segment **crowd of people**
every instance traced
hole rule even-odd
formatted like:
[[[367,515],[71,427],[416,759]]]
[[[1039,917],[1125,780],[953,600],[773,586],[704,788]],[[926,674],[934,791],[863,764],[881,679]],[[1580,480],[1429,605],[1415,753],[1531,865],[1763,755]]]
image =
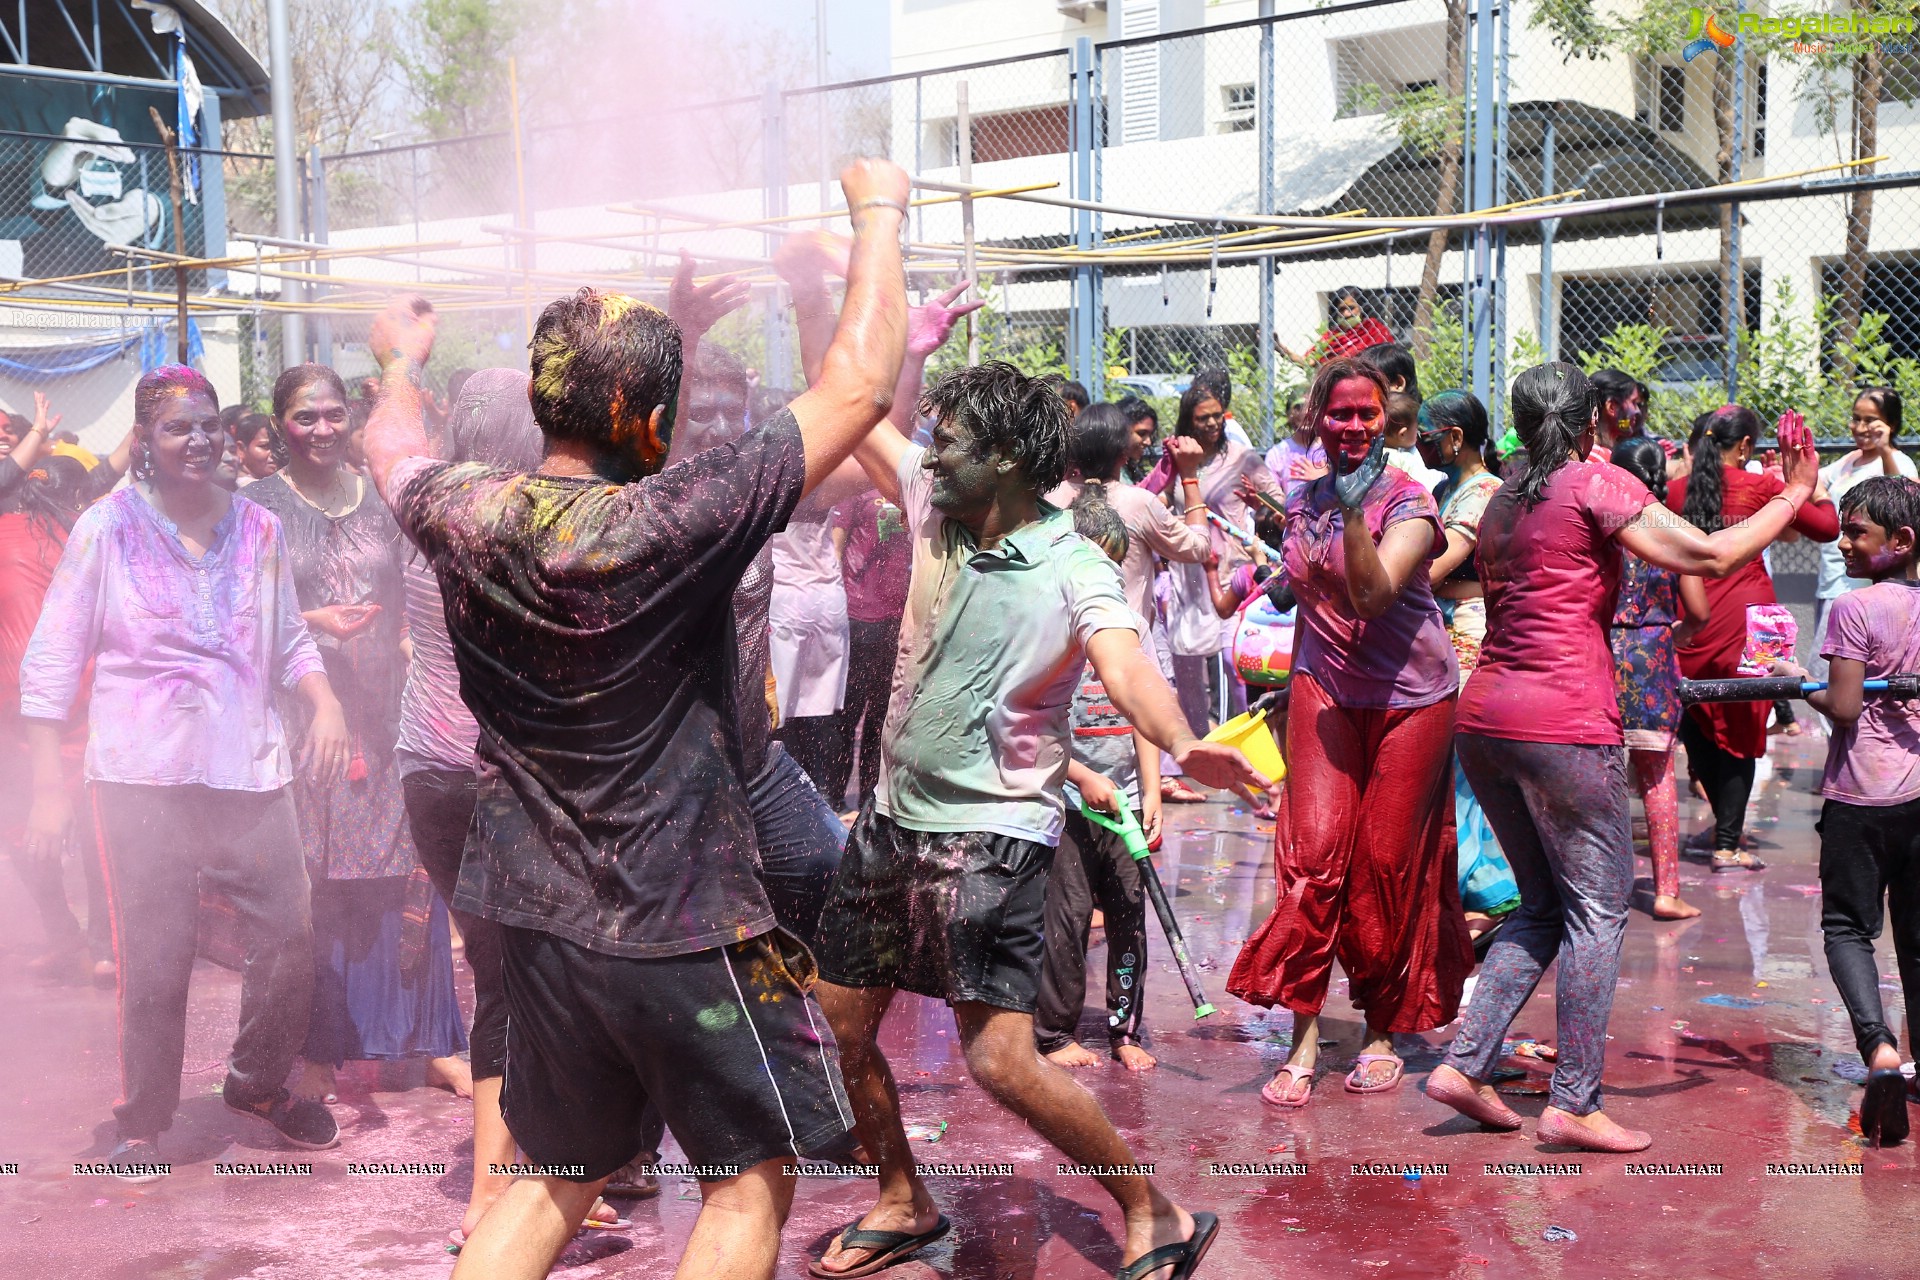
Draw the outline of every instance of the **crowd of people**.
[[[46,928],[45,977],[118,982],[123,1090],[110,1164],[128,1180],[151,1179],[179,1103],[191,972],[201,956],[242,974],[224,1101],[303,1149],[337,1144],[336,1074],[346,1062],[411,1060],[474,1107],[474,1178],[451,1243],[458,1276],[544,1276],[576,1230],[624,1222],[603,1197],[652,1195],[666,1134],[703,1176],[682,1275],[770,1276],[802,1157],[870,1167],[875,1201],[810,1264],[815,1276],[873,1275],[952,1229],[914,1163],[880,1032],[898,991],[946,1002],[972,1079],[1112,1194],[1124,1215],[1121,1280],[1178,1280],[1201,1266],[1219,1218],[1169,1200],[1072,1069],[1156,1070],[1143,1004],[1150,946],[1140,866],[1106,820],[1130,812],[1157,846],[1168,806],[1234,794],[1273,821],[1274,905],[1232,964],[1230,994],[1293,1016],[1292,1051],[1258,1095],[1280,1109],[1312,1105],[1335,964],[1367,1029],[1342,1091],[1363,1098],[1402,1086],[1396,1036],[1456,1028],[1426,1095],[1494,1130],[1524,1125],[1492,1086],[1510,1023],[1557,961],[1555,1062],[1539,1139],[1583,1151],[1636,1152],[1655,1141],[1612,1116],[1603,1089],[1608,1022],[1635,890],[1632,798],[1645,806],[1653,918],[1682,920],[1676,745],[1715,820],[1703,857],[1717,874],[1762,872],[1741,828],[1773,701],[1681,702],[1681,681],[1754,674],[1753,611],[1776,604],[1763,553],[1783,537],[1823,544],[1813,708],[1830,727],[1820,862],[1827,955],[1869,1072],[1859,1114],[1869,1142],[1904,1139],[1908,1090],[1872,956],[1889,915],[1906,991],[1920,989],[1920,708],[1868,683],[1920,671],[1919,493],[1893,389],[1864,388],[1852,410],[1853,451],[1822,469],[1807,425],[1727,404],[1671,442],[1648,431],[1647,389],[1621,373],[1546,362],[1512,380],[1502,441],[1471,393],[1422,394],[1413,357],[1343,289],[1330,332],[1296,360],[1311,376],[1264,453],[1235,419],[1225,372],[1195,374],[1164,437],[1156,410],[992,362],[925,374],[970,305],[961,287],[909,306],[899,249],[908,179],[883,160],[841,175],[854,236],[792,235],[774,260],[793,302],[805,388],[778,393],[707,337],[747,290],[683,264],[662,306],[586,288],[541,312],[525,370],[458,371],[442,401],[426,388],[437,318],[423,300],[399,298],[372,325],[370,386],[309,363],[280,374],[267,412],[228,406],[195,369],[166,365],[140,378],[127,439],[104,459],[58,443],[48,402],[0,428],[0,665],[6,675],[10,853]],[[1077,1040],[1095,922],[1107,937],[1102,1051]],[[1214,731],[1249,714],[1286,767],[1283,782]],[[61,860],[77,850],[88,871],[84,927],[66,899]],[[472,973],[473,1017],[456,998],[455,953]],[[1764,672],[1807,675],[1777,651]]]

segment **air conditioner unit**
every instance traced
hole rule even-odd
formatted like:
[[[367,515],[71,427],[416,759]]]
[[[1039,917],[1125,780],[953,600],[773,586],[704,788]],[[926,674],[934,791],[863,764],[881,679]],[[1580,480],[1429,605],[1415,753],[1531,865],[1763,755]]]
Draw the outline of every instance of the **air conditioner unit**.
[[[1056,0],[1056,8],[1059,13],[1079,21],[1085,21],[1094,10],[1105,11],[1108,6],[1107,0]]]

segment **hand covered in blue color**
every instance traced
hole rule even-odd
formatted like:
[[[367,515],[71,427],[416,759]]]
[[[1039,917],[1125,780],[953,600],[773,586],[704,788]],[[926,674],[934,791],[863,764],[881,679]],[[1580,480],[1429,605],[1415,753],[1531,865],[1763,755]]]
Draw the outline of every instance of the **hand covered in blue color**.
[[[1336,477],[1335,490],[1338,501],[1345,508],[1358,508],[1383,473],[1386,466],[1384,434],[1374,436],[1367,455],[1351,470]]]

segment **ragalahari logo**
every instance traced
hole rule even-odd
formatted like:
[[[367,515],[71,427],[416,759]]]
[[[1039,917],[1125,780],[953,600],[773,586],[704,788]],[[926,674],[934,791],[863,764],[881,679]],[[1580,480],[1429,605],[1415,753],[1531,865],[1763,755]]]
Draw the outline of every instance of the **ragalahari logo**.
[[[1712,11],[1699,8],[1692,8],[1689,17],[1688,42],[1682,50],[1683,60],[1689,63],[1701,54],[1713,49],[1726,49],[1734,45],[1736,36],[1719,25],[1717,17]]]

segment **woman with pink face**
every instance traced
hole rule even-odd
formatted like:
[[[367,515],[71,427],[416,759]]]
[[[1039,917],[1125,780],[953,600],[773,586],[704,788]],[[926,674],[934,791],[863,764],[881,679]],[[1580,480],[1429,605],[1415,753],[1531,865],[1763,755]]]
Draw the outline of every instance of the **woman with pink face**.
[[[471,1096],[470,1066],[457,1055],[469,1047],[454,985],[447,907],[420,870],[405,811],[397,748],[402,689],[408,669],[403,652],[402,535],[386,505],[348,462],[352,417],[344,384],[332,368],[308,363],[282,372],[273,389],[273,424],[287,445],[287,466],[247,487],[246,497],[280,517],[301,608],[344,712],[354,751],[345,777],[325,785],[297,782],[293,791],[312,888],[315,981],[312,1012],[302,1053],[306,1066],[295,1092],[320,1099],[334,1095],[336,1069],[347,1061],[425,1058],[428,1082]],[[299,724],[298,708],[286,711]]]
[[[1432,1030],[1453,1020],[1473,955],[1442,830],[1454,799],[1449,761],[1458,678],[1452,646],[1429,582],[1428,564],[1445,546],[1438,509],[1425,487],[1384,461],[1385,381],[1375,369],[1354,360],[1334,359],[1319,368],[1306,403],[1332,471],[1297,487],[1287,502],[1283,567],[1299,603],[1286,738],[1290,773],[1276,824],[1276,907],[1249,938],[1236,961],[1227,989],[1251,1003],[1293,1012],[1293,1051],[1261,1095],[1270,1104],[1296,1108],[1309,1102],[1319,1043],[1318,1021],[1336,958],[1351,980],[1351,1001],[1366,1014],[1367,1040],[1344,1088],[1364,1095],[1397,1089],[1405,1069],[1391,1040],[1395,1033]]]

